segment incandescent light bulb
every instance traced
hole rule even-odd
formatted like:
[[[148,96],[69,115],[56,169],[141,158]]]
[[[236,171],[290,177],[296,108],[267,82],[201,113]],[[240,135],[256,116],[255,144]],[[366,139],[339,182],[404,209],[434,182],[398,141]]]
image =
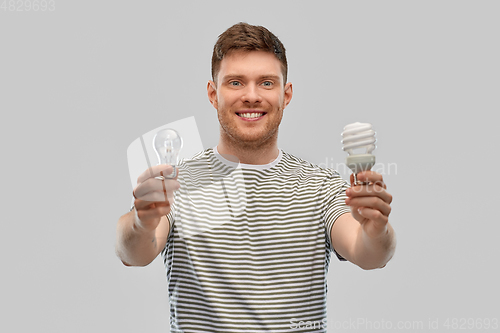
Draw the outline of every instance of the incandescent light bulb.
[[[164,129],[157,132],[153,140],[153,146],[158,157],[159,164],[167,164],[173,166],[173,173],[165,178],[174,178],[177,174],[177,166],[179,157],[179,153],[182,147],[183,143],[182,139],[177,131],[167,128],[169,129]]]
[[[346,164],[354,172],[355,185],[359,184],[356,177],[358,172],[370,170],[375,163],[375,156],[371,154],[376,147],[375,131],[372,130],[372,125],[368,123],[361,123],[357,122],[345,126],[342,135],[343,150],[347,152],[349,155],[346,159]],[[356,151],[362,149],[361,153],[356,153]]]

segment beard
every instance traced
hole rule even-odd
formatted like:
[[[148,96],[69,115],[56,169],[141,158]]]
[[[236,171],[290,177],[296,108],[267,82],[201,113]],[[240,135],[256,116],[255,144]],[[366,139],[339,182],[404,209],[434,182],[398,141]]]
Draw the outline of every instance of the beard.
[[[271,111],[267,110],[263,120],[266,122],[261,124],[261,120],[258,121],[258,124],[254,124],[250,123],[245,125],[240,123],[235,117],[237,117],[233,110],[217,110],[220,127],[220,135],[222,140],[236,148],[248,150],[248,149],[255,150],[263,147],[264,146],[274,144],[277,140],[279,126],[281,122],[283,114],[283,108],[280,107]]]

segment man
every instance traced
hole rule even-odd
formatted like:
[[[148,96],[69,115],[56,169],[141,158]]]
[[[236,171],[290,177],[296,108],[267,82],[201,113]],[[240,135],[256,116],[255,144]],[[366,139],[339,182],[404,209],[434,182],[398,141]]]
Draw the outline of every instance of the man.
[[[349,187],[334,170],[318,167],[280,150],[277,145],[278,129],[284,110],[291,100],[293,92],[292,84],[287,82],[287,65],[284,47],[277,37],[263,27],[238,23],[221,34],[214,48],[212,60],[212,79],[207,86],[208,98],[217,111],[220,124],[220,139],[217,147],[208,149],[181,163],[178,178],[164,179],[172,170],[171,166],[161,165],[150,168],[141,175],[134,190],[134,208],[118,220],[117,254],[125,265],[142,266],[149,264],[160,252],[164,258],[169,286],[171,332],[326,332],[326,274],[332,249],[341,260],[348,260],[364,269],[383,268],[394,254],[395,242],[394,232],[388,221],[392,199],[380,174],[373,172],[361,172],[357,178],[365,184]]]

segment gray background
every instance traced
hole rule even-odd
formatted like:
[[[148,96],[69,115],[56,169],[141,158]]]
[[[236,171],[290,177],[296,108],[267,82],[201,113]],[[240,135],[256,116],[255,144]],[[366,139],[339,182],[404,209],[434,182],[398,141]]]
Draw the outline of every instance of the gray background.
[[[381,331],[381,325],[404,323],[423,323],[426,332],[430,321],[439,323],[438,331],[445,331],[446,319],[499,319],[499,270],[497,157],[500,74],[499,1],[219,1],[56,1],[52,12],[0,10],[0,88],[2,172],[1,279],[2,332],[168,332],[168,302],[164,268],[159,258],[146,268],[124,268],[114,254],[116,220],[129,209],[131,192],[126,153],[128,145],[142,134],[171,121],[195,116],[204,147],[216,146],[218,135],[216,112],[206,98],[206,84],[210,77],[210,56],[218,34],[239,21],[266,26],[282,40],[288,50],[289,79],[294,85],[294,95],[280,128],[280,147],[307,160],[333,167],[345,160],[339,137],[344,125],[356,121],[371,122],[377,131],[378,147],[375,151],[379,164],[396,163],[397,169],[385,170],[385,179],[394,198],[391,221],[398,234],[397,254],[384,270],[364,271],[349,263],[332,262],[329,275],[329,326],[351,323],[344,331]],[[373,327],[351,324],[361,320],[371,321]]]

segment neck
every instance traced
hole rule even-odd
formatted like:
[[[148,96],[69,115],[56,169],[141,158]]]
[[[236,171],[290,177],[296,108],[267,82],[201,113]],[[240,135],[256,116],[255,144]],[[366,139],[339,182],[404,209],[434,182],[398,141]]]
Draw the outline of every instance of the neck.
[[[224,139],[221,135],[217,148],[218,152],[226,159],[235,162],[246,164],[262,165],[270,163],[278,157],[279,151],[277,143],[277,137],[262,144],[258,145],[248,145],[237,142],[233,142],[230,140]]]

